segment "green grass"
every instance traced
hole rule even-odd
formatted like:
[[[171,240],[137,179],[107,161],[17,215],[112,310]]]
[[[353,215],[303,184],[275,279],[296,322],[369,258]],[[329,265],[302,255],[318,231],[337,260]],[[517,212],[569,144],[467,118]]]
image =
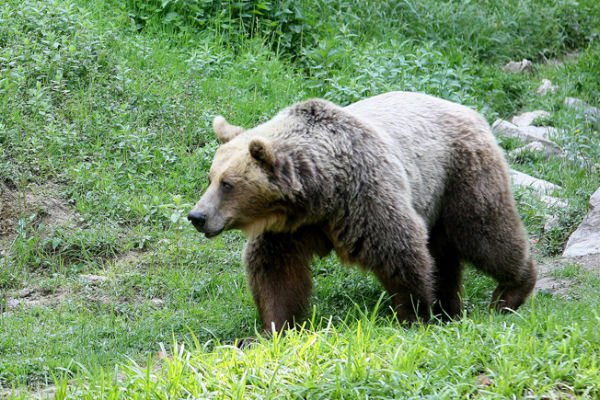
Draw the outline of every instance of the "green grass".
[[[214,339],[207,341],[190,334],[188,341],[154,338],[160,342],[148,358],[135,361],[124,360],[116,368],[96,371],[77,365],[67,365],[55,376],[53,382],[67,393],[66,398],[342,398],[460,398],[471,396],[477,398],[561,398],[572,396],[579,398],[597,398],[600,385],[597,348],[600,341],[597,325],[600,321],[597,296],[598,278],[587,276],[578,288],[579,302],[540,294],[532,299],[528,307],[517,314],[505,316],[494,315],[482,310],[480,305],[459,322],[401,328],[386,309],[386,303],[351,308],[344,318],[319,316],[318,310],[303,330],[267,340],[263,339],[243,351]],[[75,371],[85,378],[68,379]]]
[[[244,239],[235,232],[207,242],[185,222],[186,212],[199,197],[217,144],[209,124],[218,113],[237,124],[250,126],[270,118],[280,108],[315,95],[343,104],[389,90],[416,90],[430,93],[477,108],[490,120],[542,107],[553,114],[547,122],[559,129],[555,140],[565,151],[564,157],[547,161],[533,155],[510,160],[515,168],[561,185],[560,197],[569,203],[563,210],[548,210],[528,193],[517,193],[519,209],[539,252],[547,256],[557,255],[586,212],[589,196],[600,184],[600,125],[563,106],[565,96],[579,97],[596,106],[600,103],[600,42],[600,3],[592,1],[462,2],[240,1],[159,1],[10,0],[0,5],[0,187],[18,195],[13,211],[20,220],[15,234],[0,241],[0,397],[29,398],[47,388],[58,398],[467,398],[599,398],[598,277],[572,265],[554,272],[554,277],[573,281],[568,297],[538,294],[515,315],[496,315],[486,309],[493,282],[470,270],[465,289],[466,316],[460,322],[403,328],[394,322],[388,301],[374,277],[340,266],[334,256],[315,262],[314,312],[303,331],[259,343],[241,352],[232,346],[236,339],[256,334],[257,315],[246,287],[240,255]],[[532,74],[514,75],[501,70],[506,61],[525,57],[537,62]],[[542,98],[534,93],[543,78],[550,78],[560,89]],[[561,66],[542,62],[575,51],[579,55]],[[559,215],[559,224],[547,232],[543,226],[547,212]],[[55,203],[60,204],[68,222],[51,223]],[[31,201],[30,194],[56,200],[48,204]],[[506,150],[520,144],[503,140]]]

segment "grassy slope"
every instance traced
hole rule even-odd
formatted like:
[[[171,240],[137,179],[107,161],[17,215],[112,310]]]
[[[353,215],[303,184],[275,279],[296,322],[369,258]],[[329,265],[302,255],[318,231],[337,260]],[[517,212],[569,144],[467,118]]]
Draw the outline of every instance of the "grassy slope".
[[[26,2],[8,1],[0,11],[0,79],[0,178],[23,191],[49,181],[60,184],[63,197],[80,213],[76,226],[59,228],[48,236],[31,215],[23,215],[23,225],[12,247],[0,261],[0,309],[18,289],[26,287],[61,299],[53,305],[10,310],[0,314],[0,387],[57,385],[77,397],[114,398],[126,387],[131,397],[244,396],[334,397],[465,396],[498,397],[569,393],[592,397],[599,395],[598,279],[573,268],[562,271],[578,282],[570,298],[537,295],[517,316],[497,316],[483,311],[492,286],[489,280],[471,272],[466,289],[468,319],[454,324],[403,329],[391,322],[387,299],[374,311],[381,289],[371,277],[340,267],[333,257],[315,263],[315,314],[310,332],[263,343],[243,353],[217,344],[253,334],[256,312],[246,291],[239,256],[243,241],[235,232],[209,242],[197,236],[182,218],[205,184],[205,173],[216,145],[209,128],[211,117],[220,112],[237,124],[253,125],[290,103],[311,96],[322,96],[343,104],[379,92],[396,89],[425,91],[479,108],[489,119],[540,106],[550,110],[568,157],[549,162],[527,157],[517,168],[562,185],[570,206],[561,212],[561,224],[551,232],[542,232],[544,209],[523,194],[519,205],[532,235],[539,238],[541,251],[558,251],[583,214],[590,194],[600,183],[592,167],[578,163],[575,156],[585,156],[592,164],[600,161],[598,128],[561,105],[566,94],[599,104],[600,46],[587,43],[597,34],[599,7],[592,2],[520,5],[512,1],[500,10],[492,3],[480,7],[432,2],[354,6],[342,1],[333,15],[325,19],[317,6],[306,18],[312,29],[301,52],[292,61],[259,38],[249,39],[187,25],[149,24],[138,34],[122,6],[34,0]],[[562,67],[540,66],[533,76],[515,76],[499,70],[506,59],[527,56],[538,60],[561,55],[573,47],[583,52],[576,62]],[[561,85],[559,92],[541,99],[532,93],[544,76]],[[128,358],[148,367],[119,367],[118,382],[112,377],[115,363],[129,365]],[[162,342],[173,356],[152,361]],[[175,341],[196,349],[191,356],[169,345]],[[493,385],[477,387],[476,376],[486,374]],[[92,284],[81,276],[96,274],[109,278]]]

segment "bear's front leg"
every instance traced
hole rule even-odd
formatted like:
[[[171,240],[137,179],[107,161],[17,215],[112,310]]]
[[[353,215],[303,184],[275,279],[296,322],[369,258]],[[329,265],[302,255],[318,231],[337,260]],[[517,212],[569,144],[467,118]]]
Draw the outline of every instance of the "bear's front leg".
[[[263,330],[268,333],[290,328],[304,315],[308,308],[312,285],[310,270],[310,262],[314,254],[325,255],[330,251],[330,245],[328,240],[319,229],[309,228],[302,228],[294,233],[278,233],[266,232],[248,242],[245,252],[245,261],[248,282],[256,305],[263,323]]]
[[[355,243],[361,243],[360,247],[354,246],[354,252],[356,261],[367,269],[372,271],[383,285],[390,296],[399,322],[411,323],[418,321],[427,321],[430,315],[433,298],[433,260],[427,246],[427,236],[425,224],[407,205],[394,210],[383,208],[381,214],[387,217],[379,220],[373,218],[361,224],[353,224],[361,227],[360,234],[357,232]]]

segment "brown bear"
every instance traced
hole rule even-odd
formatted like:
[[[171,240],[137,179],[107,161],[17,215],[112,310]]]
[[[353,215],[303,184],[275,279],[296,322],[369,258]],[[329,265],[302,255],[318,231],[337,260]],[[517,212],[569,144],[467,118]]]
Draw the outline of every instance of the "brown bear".
[[[462,263],[468,262],[497,280],[498,286],[492,296],[492,306],[500,310],[518,308],[530,294],[536,281],[536,269],[529,251],[527,237],[512,196],[507,165],[486,121],[477,113],[466,107],[423,94],[393,91],[343,107],[318,99],[305,101],[284,109],[270,121],[248,130],[228,124],[222,116],[215,118],[213,125],[221,144],[216,153],[209,174],[209,187],[188,216],[194,226],[209,238],[226,230],[241,229],[248,238],[244,256],[249,284],[265,330],[280,330],[291,325],[307,310],[311,289],[310,262],[315,255],[323,256],[334,250],[343,263],[357,265],[375,274],[391,297],[399,321],[427,320],[432,314],[453,319],[461,314]]]

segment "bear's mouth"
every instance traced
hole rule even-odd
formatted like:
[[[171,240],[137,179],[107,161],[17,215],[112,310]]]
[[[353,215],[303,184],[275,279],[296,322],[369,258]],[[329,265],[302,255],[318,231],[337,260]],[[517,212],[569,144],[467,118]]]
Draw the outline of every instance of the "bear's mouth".
[[[214,237],[220,234],[224,229],[219,229],[221,230],[213,231],[205,231],[204,233],[206,238],[209,239]]]

